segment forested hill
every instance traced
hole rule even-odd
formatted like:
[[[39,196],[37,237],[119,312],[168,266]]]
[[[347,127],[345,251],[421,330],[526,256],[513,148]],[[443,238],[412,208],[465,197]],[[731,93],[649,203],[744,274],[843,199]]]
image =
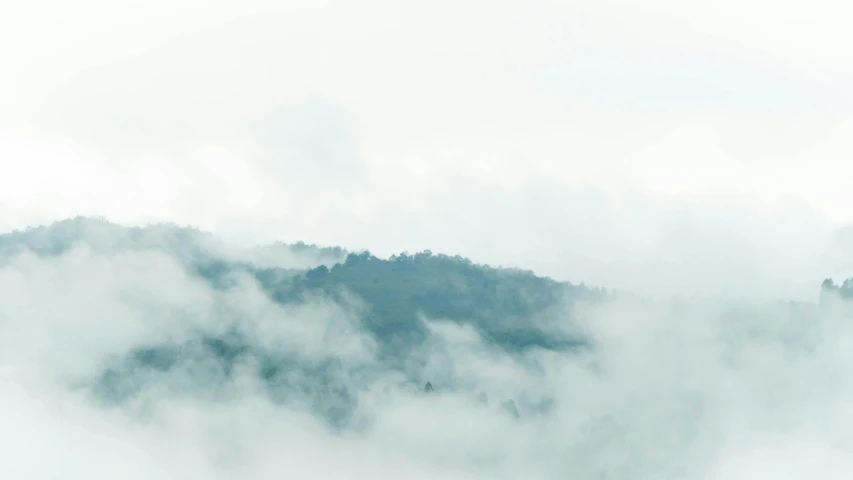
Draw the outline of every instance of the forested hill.
[[[78,218],[0,236],[0,267],[25,268],[33,262],[20,260],[22,255],[36,256],[47,265],[63,265],[68,255],[77,255],[70,264],[122,264],[122,255],[158,255],[173,262],[193,284],[203,285],[211,307],[198,313],[184,307],[173,312],[170,305],[153,296],[135,311],[156,325],[164,315],[195,327],[190,337],[158,337],[104,359],[102,368],[89,385],[100,399],[118,403],[142,393],[147,386],[172,382],[174,388],[216,392],[233,383],[235,368],[248,368],[276,402],[301,405],[334,425],[347,425],[359,402],[359,391],[371,383],[377,369],[421,389],[434,390],[462,387],[450,366],[444,370],[427,366],[436,333],[429,327],[437,322],[476,332],[486,348],[514,356],[527,352],[554,351],[572,352],[595,348],[573,328],[572,306],[580,301],[593,303],[610,299],[614,295],[602,289],[556,281],[527,271],[478,265],[463,257],[424,252],[379,258],[366,251],[354,253],[338,247],[320,247],[303,243],[274,245],[247,249],[233,248],[209,234],[172,224],[130,228],[95,219]],[[821,304],[836,298],[853,298],[853,280],[838,286],[828,279],[823,285]],[[355,339],[370,338],[369,360],[353,361],[347,352]],[[548,400],[543,397],[518,406],[525,413],[537,412]],[[114,297],[116,302],[135,301],[134,283]],[[275,334],[276,342],[267,341],[268,330],[258,330],[251,316],[262,315],[264,327]],[[324,345],[325,355],[318,357],[301,345],[310,342]],[[72,282],[86,286],[86,269],[73,270]],[[354,324],[329,319],[329,315],[355,317]],[[152,275],[174,275],[175,270],[154,270]],[[132,262],[133,268],[145,268],[145,262]],[[187,315],[212,316],[197,321]],[[253,292],[245,292],[247,279]],[[162,278],[167,283],[181,279]]]
[[[321,264],[330,265],[343,261],[348,252],[341,247],[322,247],[299,242],[292,244],[277,243],[249,248],[238,248],[227,244],[212,234],[193,228],[167,223],[127,227],[96,218],[77,217],[45,225],[33,227],[0,235],[0,261],[6,261],[23,252],[29,252],[42,257],[51,257],[64,254],[76,247],[84,246],[97,254],[111,254],[134,251],[157,251],[165,253],[189,269],[211,270],[232,268],[238,265],[255,268],[270,267],[284,267],[292,269],[309,269]]]
[[[426,332],[418,316],[455,321],[473,326],[491,342],[512,349],[521,349],[533,346],[549,348],[563,348],[579,343],[581,339],[559,335],[556,329],[548,328],[566,314],[566,306],[577,299],[592,300],[606,297],[605,291],[539,277],[528,271],[496,268],[475,264],[466,258],[435,255],[427,251],[411,255],[396,255],[386,260],[375,257],[368,252],[348,255],[345,261],[332,267],[320,266],[283,281],[275,281],[275,270],[259,270],[257,276],[278,302],[292,302],[307,294],[320,293],[334,297],[343,291],[352,293],[365,302],[367,309],[364,318],[365,326],[384,343],[399,345],[421,342]]]
[[[195,337],[142,344],[116,358],[104,359],[103,373],[93,383],[94,392],[105,401],[120,402],[144,391],[146,385],[182,379],[179,387],[214,391],[230,384],[235,366],[255,365],[255,372],[276,402],[301,401],[312,411],[334,424],[345,425],[357,404],[358,386],[370,383],[362,376],[379,367],[356,367],[334,356],[321,358],[306,357],[298,345],[271,346],[239,316],[252,316],[252,300],[246,300],[249,307],[233,305],[229,291],[241,298],[240,282],[252,278],[262,293],[282,310],[264,318],[264,322],[294,322],[291,312],[314,312],[317,305],[337,306],[331,310],[358,317],[356,330],[348,334],[326,329],[320,337],[367,336],[376,344],[376,359],[385,371],[394,371],[420,389],[430,379],[440,388],[453,388],[453,378],[425,377],[422,351],[432,337],[428,322],[437,321],[472,328],[488,346],[512,355],[533,349],[568,350],[586,344],[570,327],[569,306],[579,300],[597,301],[609,295],[605,290],[561,282],[526,271],[478,265],[465,258],[425,252],[396,255],[384,260],[367,252],[353,253],[337,247],[320,247],[303,243],[242,249],[231,248],[212,235],[193,229],[170,225],[127,228],[97,219],[78,218],[0,236],[0,264],[8,266],[25,254],[36,256],[49,264],[70,255],[92,256],[96,262],[139,253],[165,255],[192,277],[206,284],[213,298],[222,298],[212,329],[201,328]],[[322,312],[296,315],[308,330],[325,321]],[[223,330],[222,321],[233,323]],[[84,286],[87,278],[76,278]]]
[[[561,348],[581,342],[578,338],[561,337],[551,326],[574,300],[604,298],[605,290],[551,280],[527,271],[478,265],[465,258],[426,251],[410,255],[404,253],[387,259],[378,258],[367,252],[351,253],[340,247],[321,247],[300,242],[288,245],[281,243],[242,250],[230,247],[212,235],[195,229],[169,224],[160,224],[143,227],[124,227],[103,220],[79,217],[48,225],[0,235],[0,258],[4,262],[25,251],[44,257],[58,256],[82,246],[100,254],[133,251],[156,251],[164,253],[178,262],[189,272],[203,278],[216,288],[226,288],[228,278],[236,273],[250,273],[275,301],[284,304],[302,303],[307,297],[320,295],[340,301],[344,295],[354,296],[364,303],[363,322],[382,344],[401,348],[422,342],[426,333],[421,317],[454,321],[473,326],[490,341],[508,348],[521,349],[533,346]]]

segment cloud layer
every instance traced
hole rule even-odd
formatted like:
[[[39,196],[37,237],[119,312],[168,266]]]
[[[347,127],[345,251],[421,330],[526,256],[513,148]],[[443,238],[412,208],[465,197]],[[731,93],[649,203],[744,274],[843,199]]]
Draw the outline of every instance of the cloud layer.
[[[272,300],[253,278],[237,271],[224,283],[212,283],[195,275],[186,260],[172,251],[146,246],[119,251],[96,251],[89,245],[105,243],[92,229],[63,254],[19,252],[7,257],[0,272],[1,401],[5,427],[0,442],[9,456],[0,473],[13,478],[111,478],[120,472],[135,478],[235,478],[281,476],[300,478],[598,478],[797,478],[819,471],[822,478],[841,478],[849,469],[849,371],[849,307],[843,304],[737,302],[710,299],[687,302],[658,302],[628,297],[565,307],[559,321],[582,330],[593,349],[511,351],[481,338],[477,331],[453,318],[423,318],[430,334],[422,345],[408,354],[413,361],[401,371],[378,356],[377,340],[363,325],[364,310],[357,298],[315,296],[299,304],[283,305]],[[203,339],[232,338],[252,353],[224,363],[227,347]],[[153,347],[143,364],[126,361]],[[434,392],[423,392],[425,380],[434,385]]]
[[[822,279],[853,277],[847,166],[853,150],[849,8],[836,2],[680,1],[435,1],[419,6],[387,1],[177,1],[35,0],[5,7],[0,22],[0,232],[82,215],[104,216],[127,227],[168,222],[199,227],[216,235],[164,225],[127,229],[102,222],[75,222],[3,236],[0,247],[0,474],[4,478],[349,478],[617,478],[752,479],[847,478],[850,467],[850,311],[843,303],[814,305]],[[365,299],[346,291],[317,291],[298,302],[283,302],[252,273],[261,268],[279,283],[316,265],[343,262],[348,250],[268,245],[277,240],[369,249],[380,257],[431,249],[497,265],[524,267],[555,278],[628,290],[644,296],[555,305],[549,312],[551,334],[582,331],[593,348],[508,350],[483,335],[470,318],[421,317],[424,340],[407,351],[402,365],[389,361]]]

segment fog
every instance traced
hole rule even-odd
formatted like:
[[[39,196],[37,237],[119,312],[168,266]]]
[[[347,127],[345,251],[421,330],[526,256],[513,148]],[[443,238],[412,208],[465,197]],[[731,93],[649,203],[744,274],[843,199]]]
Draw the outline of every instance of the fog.
[[[15,479],[197,478],[650,479],[847,479],[852,468],[852,379],[850,286],[821,289],[821,281],[853,278],[853,196],[846,165],[853,154],[853,114],[850,9],[838,2],[617,0],[435,1],[420,5],[383,0],[77,1],[31,0],[0,8],[0,440],[0,477]]]
[[[81,215],[100,216],[128,225],[167,221],[202,227],[239,246],[301,240],[385,254],[430,249],[463,255],[485,263],[530,268],[563,280],[582,281],[654,295],[712,293],[727,296],[761,285],[763,298],[810,298],[812,286],[837,265],[823,259],[831,233],[853,221],[848,206],[853,200],[844,171],[851,153],[852,104],[847,86],[853,71],[845,46],[853,41],[844,21],[850,8],[828,0],[805,5],[798,2],[728,1],[705,5],[665,1],[432,2],[421,6],[382,1],[252,1],[218,5],[195,1],[120,2],[39,0],[16,4],[0,20],[0,56],[5,66],[0,81],[0,162],[11,174],[0,175],[0,228],[10,230]]]
[[[626,478],[749,479],[845,478],[850,470],[851,420],[848,404],[853,401],[850,312],[845,302],[799,303],[720,300],[657,301],[626,295],[562,306],[557,327],[582,332],[591,348],[508,350],[483,339],[477,330],[449,318],[420,318],[428,327],[428,340],[405,355],[412,361],[400,371],[381,358],[376,338],[363,326],[364,305],[356,297],[312,297],[295,305],[274,302],[253,277],[235,270],[220,284],[192,274],[185,259],[168,249],[149,246],[93,249],[105,243],[96,227],[68,240],[71,247],[62,252],[33,253],[22,236],[22,251],[7,256],[0,272],[0,401],[4,428],[0,437],[6,460],[0,470],[5,478],[190,478]],[[269,356],[243,355],[230,364],[194,339],[238,333],[243,346]],[[182,344],[178,360],[166,368],[126,363],[130,351],[166,344]],[[281,363],[285,375],[258,376],[256,367],[271,358]],[[423,392],[427,380],[435,391]]]

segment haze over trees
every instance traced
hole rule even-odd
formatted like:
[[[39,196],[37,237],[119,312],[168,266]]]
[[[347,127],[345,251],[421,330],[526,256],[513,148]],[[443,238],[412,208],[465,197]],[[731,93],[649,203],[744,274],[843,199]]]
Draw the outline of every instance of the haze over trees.
[[[197,229],[166,224],[127,228],[101,219],[78,218],[0,235],[0,282],[6,295],[0,305],[0,324],[6,324],[6,363],[20,367],[38,365],[50,379],[78,394],[98,412],[122,412],[141,422],[168,401],[220,406],[252,398],[283,412],[304,414],[325,426],[326,435],[375,437],[403,410],[405,420],[458,412],[463,423],[485,414],[504,425],[506,435],[489,454],[460,457],[459,461],[491,473],[489,455],[509,455],[512,435],[529,435],[526,429],[541,428],[549,442],[563,442],[568,454],[543,460],[551,474],[612,475],[702,468],[702,464],[660,453],[666,450],[688,452],[692,445],[714,441],[714,416],[738,407],[757,412],[792,386],[790,377],[765,369],[754,355],[788,355],[787,368],[802,374],[815,371],[833,346],[827,344],[827,332],[845,328],[836,320],[850,316],[846,301],[853,298],[853,280],[824,280],[816,302],[783,302],[773,305],[709,305],[676,299],[662,302],[539,276],[529,271],[476,264],[469,259],[426,251],[380,258],[368,252],[301,243],[235,248]],[[765,384],[768,390],[742,405],[724,395],[718,382],[730,382],[743,392]],[[38,334],[31,328],[42,324],[54,326]],[[649,445],[651,432],[666,434]],[[706,377],[692,377],[687,371],[706,371]],[[409,426],[394,435],[415,435]],[[25,341],[9,343],[16,331]],[[782,415],[775,406],[762,414]],[[709,407],[711,401],[723,402],[727,407]],[[811,399],[797,400],[810,409]]]

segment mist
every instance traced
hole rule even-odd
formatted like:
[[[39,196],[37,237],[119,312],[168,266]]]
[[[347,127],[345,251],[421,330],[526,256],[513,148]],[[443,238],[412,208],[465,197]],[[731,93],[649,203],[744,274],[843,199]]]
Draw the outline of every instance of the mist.
[[[850,364],[850,306],[833,290],[814,303],[700,299],[663,301],[615,292],[560,297],[550,304],[545,317],[516,320],[516,333],[541,327],[555,338],[566,331],[583,340],[567,347],[507,342],[463,318],[418,316],[424,334],[399,356],[393,340],[366,326],[371,307],[350,291],[312,291],[294,300],[281,300],[267,286],[283,282],[251,273],[271,271],[267,265],[255,266],[251,252],[223,249],[213,254],[209,235],[175,226],[153,226],[128,229],[101,220],[78,219],[2,236],[6,248],[0,273],[0,351],[4,462],[0,471],[6,478],[177,478],[543,478],[802,478],[807,475],[842,479],[850,469]],[[193,250],[234,263],[221,275],[193,263]],[[151,238],[168,229],[184,235],[171,244],[116,242],[115,238]],[[301,261],[272,269],[293,276],[307,275]],[[354,269],[360,255],[353,255],[345,263]],[[44,248],[46,236],[54,239],[54,248]],[[467,288],[460,276],[456,288]]]
[[[850,7],[834,2],[616,0],[436,1],[419,5],[379,0],[249,0],[218,4],[196,1],[33,0],[3,7],[0,17],[0,414],[0,477],[16,479],[200,478],[647,479],[752,479],[849,478],[851,459],[851,300],[853,296],[853,196],[847,166],[853,154],[853,116]]]

